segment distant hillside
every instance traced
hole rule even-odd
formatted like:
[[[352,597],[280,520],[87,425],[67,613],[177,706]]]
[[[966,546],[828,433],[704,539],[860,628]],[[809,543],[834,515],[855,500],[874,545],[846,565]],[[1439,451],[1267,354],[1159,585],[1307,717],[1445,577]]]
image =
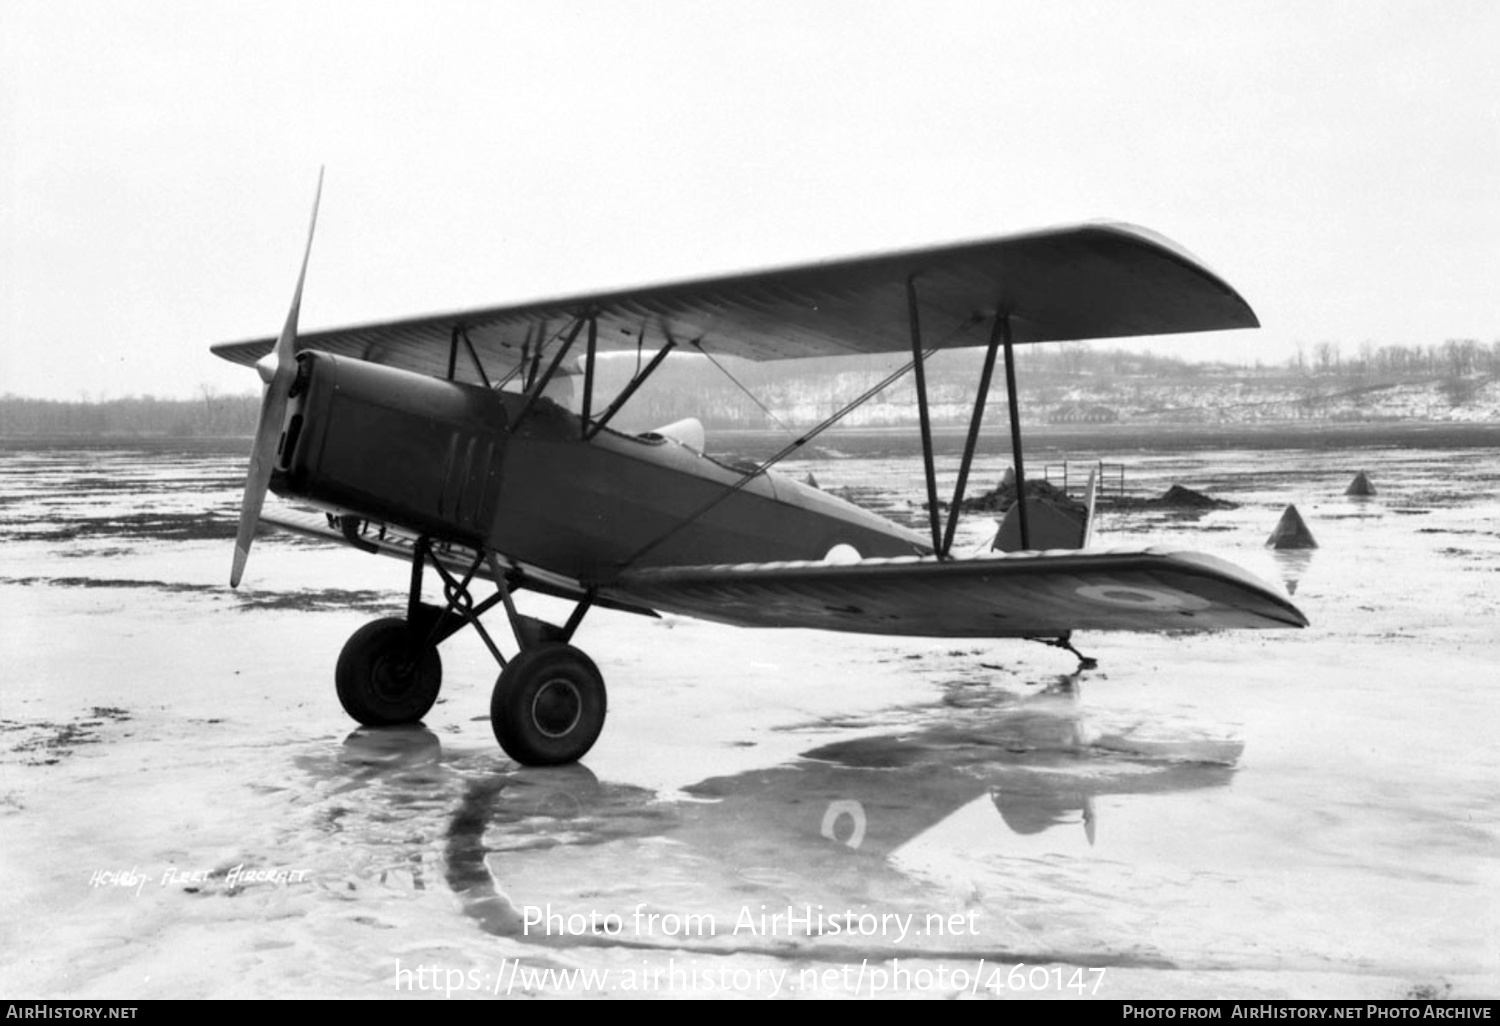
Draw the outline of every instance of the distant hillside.
[[[1025,424],[1233,424],[1314,420],[1338,422],[1416,420],[1438,422],[1500,421],[1500,372],[1476,370],[1460,375],[1421,372],[1384,374],[1312,373],[1225,367],[1176,368],[1174,372],[1126,373],[1031,371],[1019,369],[1019,404]],[[818,370],[791,375],[754,367],[734,384],[697,368],[695,381],[679,368],[677,387],[643,391],[630,420],[642,428],[694,415],[710,426],[726,428],[807,427],[817,424],[881,381],[894,367],[884,366],[870,369]],[[972,412],[979,375],[978,364],[971,367],[935,366],[928,376],[929,401],[934,424],[966,424]],[[877,427],[915,424],[917,415],[915,387],[909,374],[841,420],[843,427]],[[1005,417],[1006,397],[1003,375],[995,374],[985,418]]]
[[[1216,376],[1193,382],[1140,380],[1079,381],[1035,388],[1030,399],[1037,405],[1030,409],[1035,420],[1050,423],[1098,422],[1220,424],[1313,420],[1337,422],[1415,420],[1438,422],[1500,422],[1500,375],[1478,374],[1460,378],[1418,377],[1375,380],[1311,377]]]
[[[1275,368],[1190,363],[1168,357],[1095,349],[1077,344],[1021,347],[1017,356],[1020,406],[1025,424],[1224,425],[1284,422],[1500,422],[1500,342],[1487,347],[1466,340],[1437,346],[1365,348],[1358,359],[1340,360],[1336,347],[1319,346],[1311,363],[1300,358]],[[905,354],[760,363],[674,354],[632,399],[613,426],[639,432],[685,417],[697,417],[712,429],[807,428],[832,416],[908,363]],[[0,437],[217,436],[253,434],[259,405],[259,395],[220,395],[207,388],[197,400],[170,400],[142,397],[94,402],[63,402],[0,396]],[[982,350],[968,349],[936,354],[926,367],[932,418],[939,426],[968,423],[984,359]],[[846,416],[841,426],[866,428],[915,424],[918,410],[910,372]],[[600,396],[608,396],[623,386],[637,365],[634,357],[600,361]],[[1006,415],[1004,375],[996,368],[986,414],[991,425]]]
[[[1500,343],[1487,347],[1466,341],[1440,346],[1367,348],[1357,360],[1340,360],[1336,346],[1319,347],[1312,365],[1301,359],[1273,368],[1190,363],[1172,358],[1072,345],[1022,347],[1017,356],[1020,407],[1025,423],[1226,424],[1285,421],[1494,421],[1500,411]],[[908,362],[904,355],[753,364],[735,360],[711,364],[699,357],[663,366],[659,380],[636,397],[631,421],[645,427],[695,415],[710,426],[730,428],[808,427],[834,414]],[[939,353],[927,364],[928,391],[933,420],[940,424],[968,423],[984,359],[979,349]],[[916,423],[915,383],[909,373],[840,422],[849,427],[895,426]],[[1003,372],[996,368],[986,417],[1003,416],[1006,402]]]

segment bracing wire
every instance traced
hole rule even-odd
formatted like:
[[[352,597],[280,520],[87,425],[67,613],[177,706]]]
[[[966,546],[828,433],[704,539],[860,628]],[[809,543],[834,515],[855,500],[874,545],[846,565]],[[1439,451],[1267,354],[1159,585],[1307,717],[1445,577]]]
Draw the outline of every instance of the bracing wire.
[[[750,482],[831,427],[915,368],[919,362],[924,363],[934,354],[945,347],[958,335],[973,328],[981,319],[976,315],[955,327],[941,340],[928,348],[829,417],[744,474],[720,493],[662,534],[633,553],[620,565],[622,570],[628,567],[712,510],[729,497],[742,489]]]
[[[764,413],[766,417],[786,432],[790,433],[794,430],[779,418],[769,408],[710,353],[702,347],[701,340],[692,342],[693,347],[727,378]]]

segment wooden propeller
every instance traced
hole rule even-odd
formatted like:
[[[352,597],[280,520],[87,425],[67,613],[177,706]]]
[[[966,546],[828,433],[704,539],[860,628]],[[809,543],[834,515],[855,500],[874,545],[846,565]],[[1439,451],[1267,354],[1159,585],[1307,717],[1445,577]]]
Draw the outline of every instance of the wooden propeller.
[[[255,364],[265,386],[242,501],[230,581],[231,587],[237,587],[241,579],[267,492],[289,399],[290,389],[296,373],[295,346],[302,293],[316,222],[324,174],[321,168],[304,255],[287,319],[273,349]]]

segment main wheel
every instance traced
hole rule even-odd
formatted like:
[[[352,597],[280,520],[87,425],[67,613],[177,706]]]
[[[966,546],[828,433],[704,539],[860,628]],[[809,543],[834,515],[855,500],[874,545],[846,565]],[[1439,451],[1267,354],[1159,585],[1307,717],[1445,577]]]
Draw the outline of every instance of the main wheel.
[[[335,674],[338,697],[346,712],[357,721],[368,726],[387,726],[416,723],[430,710],[438,695],[442,676],[441,661],[436,647],[424,645],[402,618],[384,618],[365,625],[349,638],[339,656]]]
[[[501,746],[510,757],[527,766],[558,765],[578,761],[592,746],[602,730],[608,702],[602,677],[590,658],[574,647],[553,641],[525,649],[504,668],[494,689],[491,706],[492,728]]]

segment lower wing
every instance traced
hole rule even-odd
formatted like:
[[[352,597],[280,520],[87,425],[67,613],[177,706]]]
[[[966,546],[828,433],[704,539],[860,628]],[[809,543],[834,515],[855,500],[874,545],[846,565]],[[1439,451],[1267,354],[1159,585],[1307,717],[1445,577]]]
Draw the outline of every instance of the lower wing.
[[[1309,621],[1288,599],[1244,570],[1213,556],[1154,548],[1090,551],[996,552],[945,562],[931,557],[868,559],[848,565],[804,562],[661,568],[630,571],[597,588],[500,557],[512,585],[572,600],[590,597],[596,605],[640,613],[660,610],[738,626],[793,627],[876,634],[939,637],[1047,637],[1074,630],[1159,631],[1302,627]],[[415,539],[401,532],[365,523],[347,532],[323,515],[281,508],[262,517],[276,527],[409,560]],[[461,574],[475,556],[471,549],[438,545],[432,556]],[[488,567],[481,567],[475,576],[490,578]]]
[[[611,591],[653,608],[741,626],[796,627],[878,634],[941,637],[1007,637],[1052,636],[1071,630],[1160,631],[1303,627],[1309,621],[1288,599],[1247,572],[1214,556],[1156,549],[995,553],[951,561],[923,558],[868,559],[848,566],[809,562],[638,570],[623,574]]]

